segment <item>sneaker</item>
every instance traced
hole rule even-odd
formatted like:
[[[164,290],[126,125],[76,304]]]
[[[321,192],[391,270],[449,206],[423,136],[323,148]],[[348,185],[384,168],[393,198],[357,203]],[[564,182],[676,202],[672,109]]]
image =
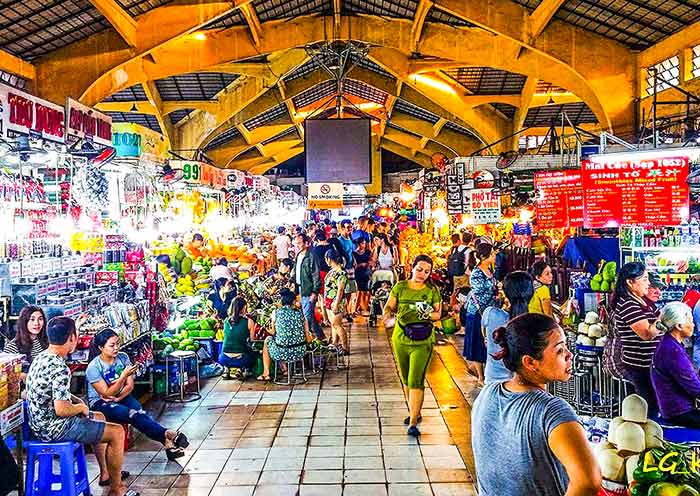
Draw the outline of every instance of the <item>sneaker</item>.
[[[410,426],[407,431],[407,434],[410,436],[418,438],[421,434],[419,430],[416,426]]]

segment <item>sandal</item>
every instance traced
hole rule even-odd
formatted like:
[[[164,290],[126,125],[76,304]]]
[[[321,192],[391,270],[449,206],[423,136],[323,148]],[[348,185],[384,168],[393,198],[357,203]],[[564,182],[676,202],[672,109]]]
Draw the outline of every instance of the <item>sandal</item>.
[[[404,425],[409,425],[410,421],[410,416],[404,419]],[[417,423],[420,423],[422,420],[422,416],[419,416],[417,419]]]
[[[190,443],[187,437],[184,433],[180,432],[178,432],[174,440],[173,440],[175,447],[184,449],[189,447]]]
[[[256,378],[257,381],[266,382],[270,381],[271,379],[271,377],[269,376],[261,375]]]
[[[185,455],[185,451],[183,448],[179,447],[174,447],[172,448],[166,448],[165,450],[167,459],[170,461],[173,461],[184,456]]]
[[[107,487],[111,485],[111,478],[109,478],[103,481],[99,481],[99,486],[103,487]],[[121,477],[123,481],[125,479],[131,476],[130,472],[126,471],[121,471]]]
[[[122,496],[140,496],[140,493],[137,491],[133,489],[127,489],[126,492],[124,492]],[[110,490],[109,494],[113,494]]]

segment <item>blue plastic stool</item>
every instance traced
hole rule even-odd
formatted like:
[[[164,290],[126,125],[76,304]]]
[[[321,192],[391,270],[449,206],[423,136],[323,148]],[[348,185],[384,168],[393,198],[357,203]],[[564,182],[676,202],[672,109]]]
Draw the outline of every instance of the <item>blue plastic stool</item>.
[[[75,496],[82,494],[90,496],[90,487],[83,445],[79,443],[69,442],[47,443],[34,441],[30,441],[24,444],[27,451],[27,465],[25,487],[25,496],[46,496],[50,495]],[[59,456],[60,471],[57,475],[53,473],[53,461],[55,456]],[[60,489],[52,489],[53,484],[60,484]],[[38,472],[38,479],[34,479]]]
[[[28,422],[28,411],[25,403],[25,418],[22,426],[23,444],[26,450],[26,463],[25,496],[77,496],[81,494],[91,496],[89,479],[88,475],[84,448],[82,444],[75,442],[42,442],[37,440],[31,431]],[[55,474],[53,468],[54,457],[59,457],[59,473]],[[55,484],[60,484],[60,488],[55,490],[51,488]]]
[[[696,429],[685,427],[672,425],[667,421],[661,418],[659,414],[654,415],[650,415],[650,419],[656,421],[662,428],[665,440],[676,443],[686,443],[695,446],[700,445],[700,429]]]

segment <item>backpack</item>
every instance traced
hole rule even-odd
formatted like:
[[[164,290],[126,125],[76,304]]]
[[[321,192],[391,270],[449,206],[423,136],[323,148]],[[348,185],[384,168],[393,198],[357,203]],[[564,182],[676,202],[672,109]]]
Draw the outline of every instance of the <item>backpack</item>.
[[[463,276],[466,271],[466,247],[460,251],[461,246],[453,248],[448,258],[447,271],[448,269],[448,275],[452,277],[457,276]]]

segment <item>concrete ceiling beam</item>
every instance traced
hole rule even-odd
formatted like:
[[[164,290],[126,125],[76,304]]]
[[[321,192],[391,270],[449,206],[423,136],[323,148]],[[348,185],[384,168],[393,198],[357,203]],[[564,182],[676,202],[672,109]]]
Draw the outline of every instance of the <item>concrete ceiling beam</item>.
[[[92,5],[105,17],[129,47],[134,48],[137,46],[137,37],[136,33],[137,27],[137,21],[129,15],[115,0],[89,0]]]

